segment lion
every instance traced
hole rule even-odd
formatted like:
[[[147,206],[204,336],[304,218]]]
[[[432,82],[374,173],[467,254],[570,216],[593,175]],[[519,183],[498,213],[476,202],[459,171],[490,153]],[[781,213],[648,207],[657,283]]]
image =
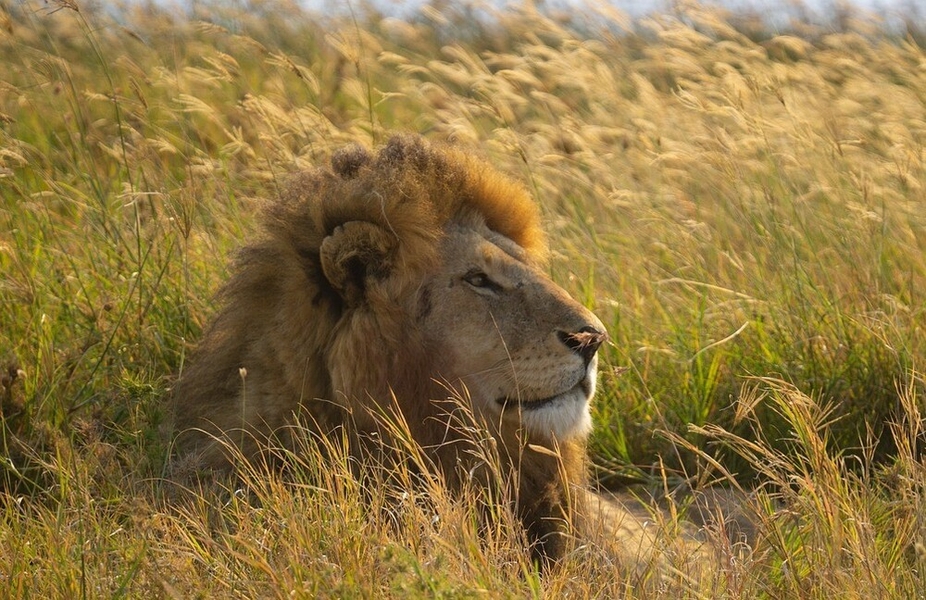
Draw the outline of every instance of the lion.
[[[536,557],[546,562],[560,557],[583,501],[587,484],[586,444],[591,427],[590,402],[595,392],[598,351],[609,337],[601,321],[545,275],[547,249],[538,207],[524,187],[470,154],[408,134],[394,136],[376,154],[356,145],[333,154],[330,166],[298,174],[278,200],[264,208],[261,237],[239,251],[230,280],[219,293],[220,307],[172,393],[177,456],[206,470],[227,470],[229,443],[250,459],[261,454],[260,439],[291,445],[290,427],[302,415],[321,436],[348,430],[353,440],[384,435],[377,413],[396,407],[415,442],[430,452],[449,482],[468,468],[453,410],[461,397],[475,420],[491,434],[506,465],[516,511]]]

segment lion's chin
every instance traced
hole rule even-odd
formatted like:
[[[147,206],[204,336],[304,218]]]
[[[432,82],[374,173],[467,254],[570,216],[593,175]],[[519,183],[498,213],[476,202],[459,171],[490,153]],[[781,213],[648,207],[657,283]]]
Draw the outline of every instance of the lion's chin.
[[[591,431],[592,423],[589,407],[589,402],[594,393],[595,383],[594,373],[591,373],[577,384],[565,392],[553,396],[534,399],[526,398],[501,398],[496,401],[502,408],[503,414],[519,419],[522,425],[532,434],[542,438],[563,441],[585,436]]]

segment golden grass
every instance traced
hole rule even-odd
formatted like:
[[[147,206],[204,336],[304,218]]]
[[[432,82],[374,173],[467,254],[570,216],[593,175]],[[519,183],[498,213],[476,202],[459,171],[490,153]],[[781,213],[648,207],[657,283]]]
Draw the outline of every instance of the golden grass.
[[[413,23],[378,17],[312,19],[292,3],[252,2],[248,11],[200,3],[189,16],[135,4],[102,11],[82,2],[44,2],[0,3],[0,377],[0,594],[9,597],[266,597],[391,596],[592,597],[915,597],[926,588],[926,532],[923,406],[926,353],[926,153],[926,55],[916,42],[849,19],[839,31],[802,24],[784,36],[758,31],[743,19],[693,5],[634,24],[605,9],[579,26],[526,7],[505,12],[482,6],[492,19],[481,24],[461,10],[429,8]],[[607,485],[634,480],[669,501],[650,516],[665,545],[663,566],[636,571],[616,562],[604,539],[578,548],[556,570],[539,575],[525,559],[519,533],[500,503],[497,529],[484,530],[466,498],[450,497],[437,486],[424,496],[390,497],[389,485],[365,485],[342,459],[320,464],[312,450],[294,458],[296,475],[252,472],[226,491],[208,490],[172,507],[161,498],[163,397],[208,314],[227,257],[252,227],[252,210],[294,171],[319,163],[347,142],[380,143],[392,130],[410,130],[468,145],[527,182],[542,205],[555,253],[551,275],[601,316],[615,343],[605,352],[593,445],[596,473]],[[756,529],[746,544],[730,541],[721,520],[694,534],[713,543],[717,559],[695,569],[671,548],[698,508],[697,495],[717,484],[742,487],[751,497],[735,507]]]

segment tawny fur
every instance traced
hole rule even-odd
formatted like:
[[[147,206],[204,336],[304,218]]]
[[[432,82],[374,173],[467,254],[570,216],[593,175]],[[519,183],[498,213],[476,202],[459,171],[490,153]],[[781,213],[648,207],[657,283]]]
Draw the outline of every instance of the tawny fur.
[[[507,353],[524,355],[524,361],[553,360],[545,355],[563,340],[563,356],[580,353],[593,342],[587,361],[605,336],[599,322],[542,274],[546,247],[537,207],[523,188],[483,163],[455,149],[430,145],[416,136],[396,136],[376,156],[357,146],[336,154],[330,166],[297,175],[280,200],[264,209],[262,236],[242,250],[233,267],[233,276],[219,295],[221,307],[173,392],[178,463],[204,470],[229,468],[222,439],[238,446],[246,457],[256,457],[263,441],[289,446],[288,428],[298,417],[324,436],[344,427],[355,438],[379,429],[374,413],[397,404],[416,442],[430,449],[450,482],[467,454],[456,443],[461,436],[448,426],[448,397],[466,395],[465,380],[457,370],[460,352],[444,344],[441,328],[422,325],[443,293],[453,292],[453,283],[425,285],[439,280],[452,231],[465,247],[470,230],[495,240],[512,275],[511,293],[540,300],[520,300],[511,306],[530,305],[514,316],[493,313],[482,328],[502,339]],[[554,558],[562,553],[568,523],[581,511],[586,481],[586,425],[564,439],[528,433],[509,417],[486,423],[516,484],[517,510],[539,556]],[[514,339],[534,334],[535,327],[546,332],[542,340]]]

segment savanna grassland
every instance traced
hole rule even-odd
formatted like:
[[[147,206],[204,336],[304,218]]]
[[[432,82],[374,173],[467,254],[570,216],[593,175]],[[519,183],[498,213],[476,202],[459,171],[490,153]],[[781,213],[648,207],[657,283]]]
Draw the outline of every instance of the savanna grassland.
[[[458,9],[435,2],[404,22],[366,10],[342,17],[311,15],[289,2],[195,3],[194,8],[0,0],[0,589],[8,598],[193,597],[483,597],[909,598],[926,596],[926,480],[924,411],[926,355],[926,60],[921,30],[882,29],[850,14],[826,26],[795,22],[782,33],[752,18],[681,3],[676,12],[633,22],[599,4],[568,18],[530,8]],[[378,145],[393,131],[411,131],[469,147],[527,183],[543,210],[554,253],[550,275],[600,316],[613,340],[604,352],[591,453],[600,484],[661,499],[650,523],[665,555],[644,568],[630,569],[593,544],[580,547],[555,569],[539,574],[529,562],[510,517],[486,530],[463,502],[435,489],[387,499],[391,491],[358,480],[344,460],[294,456],[304,477],[245,472],[243,488],[175,504],[163,498],[165,397],[208,318],[230,254],[254,228],[254,210],[296,171],[320,163],[348,142]],[[736,505],[756,531],[744,541],[715,525],[693,526],[691,497],[717,489],[748,492]],[[672,539],[690,535],[711,545],[711,558],[694,567],[673,553]]]

